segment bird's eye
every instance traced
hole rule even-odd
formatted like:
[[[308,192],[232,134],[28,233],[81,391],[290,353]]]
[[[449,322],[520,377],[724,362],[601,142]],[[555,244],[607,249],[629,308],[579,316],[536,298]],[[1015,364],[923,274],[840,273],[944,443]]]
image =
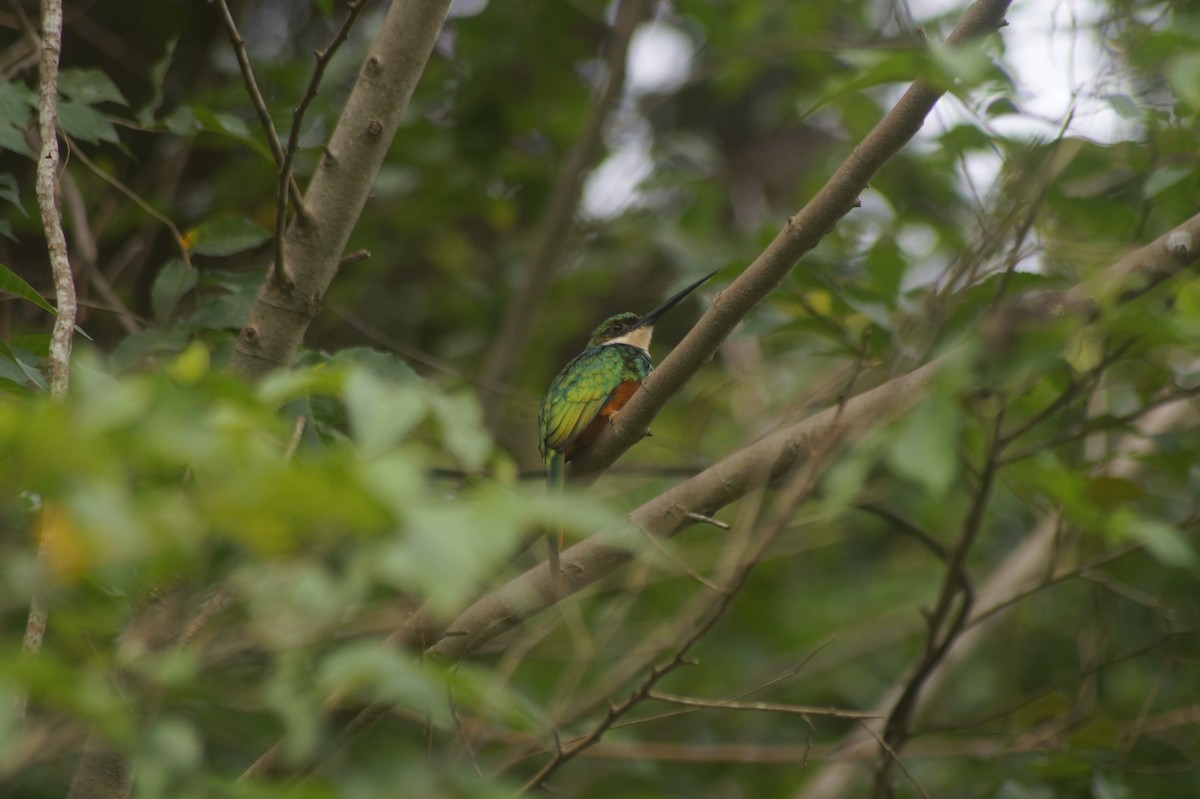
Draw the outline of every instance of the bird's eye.
[[[620,333],[624,331],[624,324],[620,323],[613,324],[612,331],[615,333]]]

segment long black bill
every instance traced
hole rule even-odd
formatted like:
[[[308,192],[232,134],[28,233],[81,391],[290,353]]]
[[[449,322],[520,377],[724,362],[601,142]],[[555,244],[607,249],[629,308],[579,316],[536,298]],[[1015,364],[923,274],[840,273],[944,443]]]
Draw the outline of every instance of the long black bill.
[[[716,274],[715,270],[686,287],[640,318],[634,328],[651,326],[662,316],[700,286]]]

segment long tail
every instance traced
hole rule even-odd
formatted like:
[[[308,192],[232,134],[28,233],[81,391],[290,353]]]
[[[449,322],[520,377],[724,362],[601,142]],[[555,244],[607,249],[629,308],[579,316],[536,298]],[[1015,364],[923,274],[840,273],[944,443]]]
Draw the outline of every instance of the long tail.
[[[565,456],[559,452],[553,452],[548,463],[547,474],[547,493],[563,494],[565,481]],[[548,555],[548,563],[553,581],[557,584],[561,575],[559,555],[564,543],[564,528],[560,522],[557,534],[551,533],[547,535]]]

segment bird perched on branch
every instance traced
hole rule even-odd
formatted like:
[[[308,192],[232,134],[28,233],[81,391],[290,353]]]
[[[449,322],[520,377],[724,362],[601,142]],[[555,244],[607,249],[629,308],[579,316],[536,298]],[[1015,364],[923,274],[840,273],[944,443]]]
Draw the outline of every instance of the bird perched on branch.
[[[610,317],[595,329],[586,348],[568,363],[548,386],[539,410],[540,448],[547,470],[547,483],[551,490],[562,490],[565,465],[575,453],[589,444],[638,389],[653,367],[648,349],[656,321],[712,276],[713,272],[686,287],[644,315],[627,312]],[[557,553],[562,543],[561,529],[557,539],[550,542],[551,568],[557,571]]]

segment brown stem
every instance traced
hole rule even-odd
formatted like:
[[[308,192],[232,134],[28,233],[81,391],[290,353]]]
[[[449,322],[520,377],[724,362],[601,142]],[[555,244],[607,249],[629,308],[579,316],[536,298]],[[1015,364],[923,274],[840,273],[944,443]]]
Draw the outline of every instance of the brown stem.
[[[303,199],[308,218],[298,217],[284,235],[282,262],[288,264],[287,274],[275,273],[262,283],[230,359],[231,370],[251,381],[290,363],[337,269],[357,219],[365,205],[376,176],[436,42],[449,6],[449,0],[395,0],[388,10]]]

